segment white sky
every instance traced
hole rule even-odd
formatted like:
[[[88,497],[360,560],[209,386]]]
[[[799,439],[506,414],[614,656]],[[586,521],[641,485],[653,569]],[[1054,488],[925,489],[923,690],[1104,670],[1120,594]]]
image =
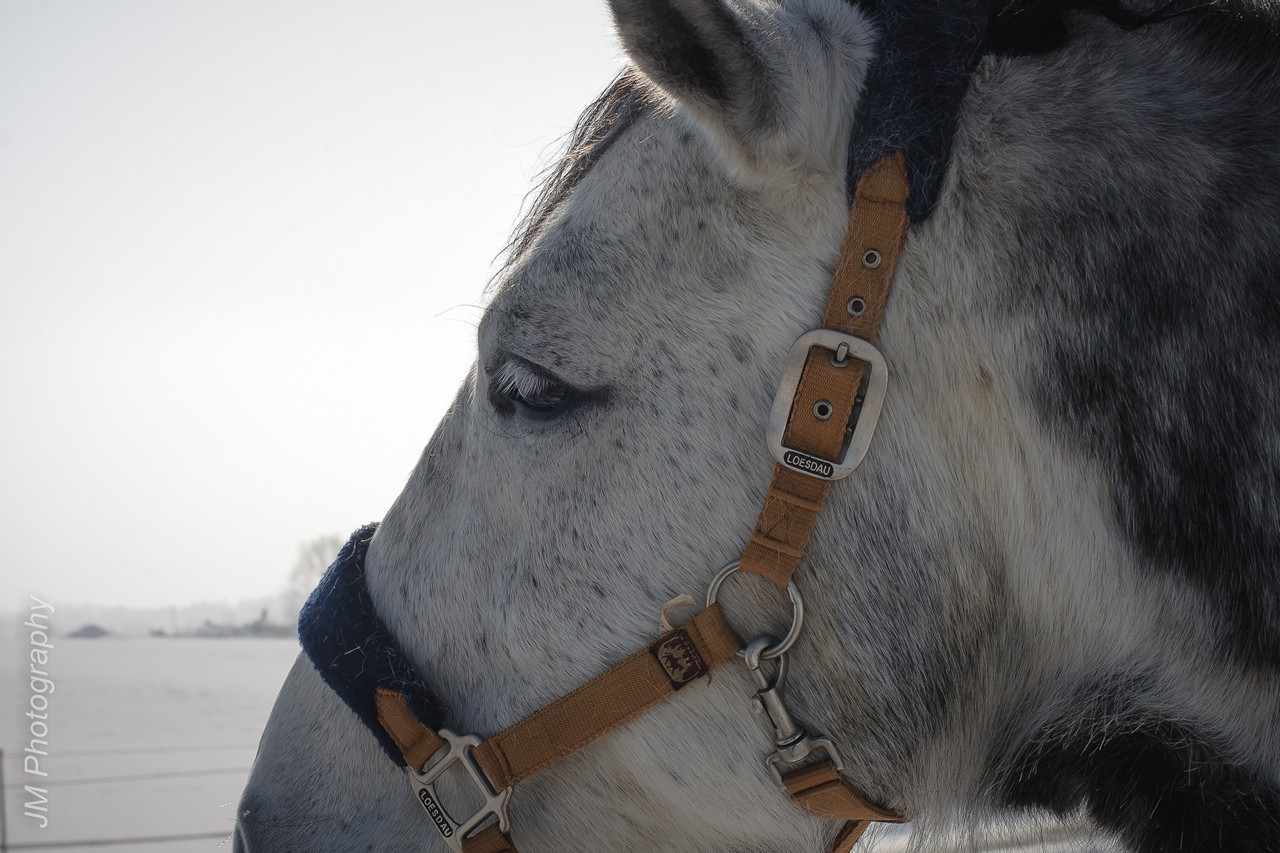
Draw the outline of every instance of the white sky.
[[[4,610],[32,592],[51,602],[150,605],[236,599],[278,592],[303,540],[381,517],[399,490],[472,359],[479,297],[531,184],[560,137],[621,64],[603,0],[492,4],[391,0],[0,0],[0,523]]]

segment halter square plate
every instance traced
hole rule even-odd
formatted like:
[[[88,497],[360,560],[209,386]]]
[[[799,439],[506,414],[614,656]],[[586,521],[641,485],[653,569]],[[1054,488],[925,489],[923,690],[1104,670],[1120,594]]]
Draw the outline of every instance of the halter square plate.
[[[409,776],[412,790],[451,850],[462,853],[464,842],[490,817],[496,817],[500,831],[505,833],[510,831],[509,803],[514,789],[510,787],[495,793],[474,756],[474,749],[482,743],[476,735],[460,735],[442,728],[437,734],[446,741],[447,747],[437,751],[440,757],[433,756],[421,771],[410,771]],[[466,820],[458,821],[445,809],[436,790],[436,782],[449,768],[458,763],[462,764],[474,786],[484,800],[483,805]]]

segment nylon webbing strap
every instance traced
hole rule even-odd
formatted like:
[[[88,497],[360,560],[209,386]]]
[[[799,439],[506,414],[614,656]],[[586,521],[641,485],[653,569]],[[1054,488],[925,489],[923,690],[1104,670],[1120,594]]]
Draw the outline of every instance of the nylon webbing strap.
[[[874,342],[877,336],[909,224],[906,206],[909,185],[904,155],[900,151],[873,164],[860,176],[822,322],[825,327]],[[780,464],[774,472],[762,509],[741,560],[741,568],[756,574],[783,588],[795,573],[832,482],[797,472]],[[845,364],[836,363],[833,351],[815,346],[808,355],[783,437],[784,446],[833,462],[840,459],[865,370],[864,363],[851,359]],[[820,400],[831,404],[832,414],[823,421],[814,411]]]
[[[829,820],[903,822],[902,815],[871,805],[841,776],[836,766],[829,761],[796,771],[783,777],[783,784],[794,800],[815,815]]]
[[[718,604],[701,611],[681,627],[661,637],[654,645],[637,653],[596,678],[484,742],[477,750],[477,759],[497,789],[516,784],[568,756],[650,708],[675,695],[678,690],[731,659],[743,645],[726,620]]]
[[[743,645],[715,603],[673,631],[661,636],[656,642],[476,747],[474,756],[495,792],[511,787],[563,759],[677,693],[732,658]],[[380,687],[376,692],[378,721],[396,743],[410,768],[420,771],[446,741],[419,720],[400,693]],[[489,833],[478,833],[465,843],[466,853],[498,853],[515,849],[510,840],[495,830]]]
[[[847,853],[867,829],[871,822],[903,823],[904,817],[900,814],[877,807],[867,802],[841,775],[833,763],[826,762],[796,771],[783,777],[784,786],[794,802],[820,818],[845,822],[833,848],[833,853]]]
[[[437,735],[435,731],[423,724],[411,710],[405,697],[397,691],[377,686],[375,700],[378,721],[400,749],[407,765],[414,770],[420,771],[432,755],[445,745],[445,741]]]
[[[501,831],[497,825],[491,824],[468,837],[463,843],[463,847],[466,853],[518,853],[517,849],[509,836]]]

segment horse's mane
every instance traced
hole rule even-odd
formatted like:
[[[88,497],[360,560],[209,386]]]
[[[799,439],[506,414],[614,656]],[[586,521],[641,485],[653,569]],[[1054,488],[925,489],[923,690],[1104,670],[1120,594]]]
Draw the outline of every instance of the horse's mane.
[[[1212,17],[1226,25],[1227,33],[1215,26],[1209,36],[1224,42],[1223,48],[1240,48],[1244,42],[1276,37],[1276,15],[1268,15],[1258,6],[1215,0],[1170,0],[1142,11],[1120,0],[1005,0],[995,9],[986,46],[986,53],[1008,56],[1040,55],[1062,48],[1071,41],[1067,13],[1095,14],[1124,29],[1135,29],[1186,15],[1209,12],[1225,13]],[[633,68],[625,68],[580,116],[561,154],[546,171],[531,195],[507,247],[499,275],[528,250],[554,213],[616,140],[654,104],[652,89]],[[872,12],[876,0],[849,0]]]

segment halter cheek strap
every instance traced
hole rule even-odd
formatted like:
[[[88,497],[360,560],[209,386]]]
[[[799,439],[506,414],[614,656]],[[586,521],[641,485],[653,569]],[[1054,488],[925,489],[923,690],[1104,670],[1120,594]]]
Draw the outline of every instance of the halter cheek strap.
[[[806,551],[808,540],[834,480],[843,474],[834,469],[825,477],[819,463],[829,463],[866,448],[853,446],[854,434],[861,431],[869,442],[879,410],[867,411],[863,384],[868,370],[884,369],[882,358],[877,364],[859,359],[835,347],[813,346],[791,354],[804,360],[800,381],[790,402],[780,436],[771,443],[778,461],[761,511],[741,561],[741,567],[783,588],[792,579]],[[823,326],[869,344],[876,340],[907,231],[906,201],[909,189],[904,158],[899,151],[869,167],[860,178],[850,210],[850,217],[823,316]],[[858,406],[864,407],[858,418],[853,415]]]

